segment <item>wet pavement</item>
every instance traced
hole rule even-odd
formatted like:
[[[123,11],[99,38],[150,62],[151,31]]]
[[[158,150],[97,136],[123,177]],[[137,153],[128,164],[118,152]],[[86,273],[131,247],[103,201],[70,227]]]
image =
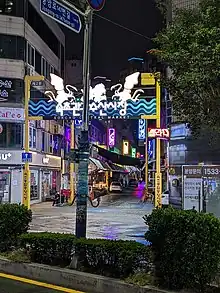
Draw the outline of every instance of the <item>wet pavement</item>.
[[[151,203],[141,203],[140,200],[142,196],[143,186],[141,185],[136,188],[130,188],[126,189],[120,194],[111,194],[103,197],[100,206],[97,208],[93,208],[88,202],[88,214],[87,237],[92,238],[118,239],[129,240],[135,240],[140,242],[144,242],[144,234],[147,229],[143,219],[143,216],[151,213],[153,206]],[[42,231],[74,233],[75,229],[75,206],[53,207],[49,201],[45,203],[37,204],[31,207],[33,214],[33,220],[31,226],[31,231]]]

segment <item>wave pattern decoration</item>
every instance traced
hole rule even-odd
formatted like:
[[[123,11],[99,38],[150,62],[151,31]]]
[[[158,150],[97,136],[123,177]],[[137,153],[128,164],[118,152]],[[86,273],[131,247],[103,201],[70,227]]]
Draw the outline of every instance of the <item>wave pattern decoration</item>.
[[[130,100],[127,103],[127,108],[126,110],[121,107],[117,108],[112,107],[104,109],[99,108],[96,110],[90,111],[90,117],[99,118],[97,117],[103,118],[107,117],[120,118],[124,117],[127,118],[133,118],[131,117],[137,118],[143,115],[152,115],[156,114],[156,98],[149,101],[142,99],[138,101],[134,101]],[[45,117],[54,116],[58,116],[61,114],[56,112],[56,102],[48,102],[44,100],[38,101],[29,101],[29,116],[41,116]],[[65,115],[80,118],[82,110],[77,111],[77,115],[71,110],[64,110],[63,113],[65,117]]]
[[[41,100],[37,102],[33,101],[29,101],[29,116],[48,116],[52,116],[57,115],[56,110],[56,103],[52,101],[53,102],[49,102],[42,100]]]

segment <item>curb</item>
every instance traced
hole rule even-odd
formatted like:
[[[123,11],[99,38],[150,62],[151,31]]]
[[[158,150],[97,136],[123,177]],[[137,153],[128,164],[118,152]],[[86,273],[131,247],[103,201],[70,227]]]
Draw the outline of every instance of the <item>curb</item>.
[[[162,290],[158,289],[150,286],[140,287],[129,284],[122,281],[110,278],[77,271],[38,264],[32,263],[23,263],[15,262],[8,260],[4,258],[0,258],[0,272],[17,276],[60,286],[85,292],[100,293],[163,293],[167,293],[170,291]]]

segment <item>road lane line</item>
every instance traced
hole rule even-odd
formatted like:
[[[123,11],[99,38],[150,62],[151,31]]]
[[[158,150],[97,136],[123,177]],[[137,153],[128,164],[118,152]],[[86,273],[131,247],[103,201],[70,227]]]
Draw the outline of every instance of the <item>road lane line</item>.
[[[67,288],[46,283],[33,280],[20,277],[12,275],[1,273],[0,272],[0,277],[13,280],[14,281],[16,281],[29,284],[32,285],[38,286],[40,287],[44,287],[50,289],[59,291],[67,293],[84,293],[86,292],[76,291],[77,290]]]

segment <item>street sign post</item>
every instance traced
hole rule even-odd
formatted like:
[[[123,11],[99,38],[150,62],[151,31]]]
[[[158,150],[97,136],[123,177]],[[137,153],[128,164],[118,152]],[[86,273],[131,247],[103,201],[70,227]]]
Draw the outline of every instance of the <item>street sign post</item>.
[[[32,153],[27,152],[23,152],[25,153],[22,153],[22,162],[32,162]]]
[[[72,30],[77,33],[81,32],[82,23],[81,25],[81,20],[79,14],[71,10],[67,7],[55,0],[51,1],[52,0],[40,0],[40,11],[49,17],[61,24]]]
[[[97,11],[99,11],[103,8],[105,4],[105,0],[87,0],[87,1],[91,8]]]

